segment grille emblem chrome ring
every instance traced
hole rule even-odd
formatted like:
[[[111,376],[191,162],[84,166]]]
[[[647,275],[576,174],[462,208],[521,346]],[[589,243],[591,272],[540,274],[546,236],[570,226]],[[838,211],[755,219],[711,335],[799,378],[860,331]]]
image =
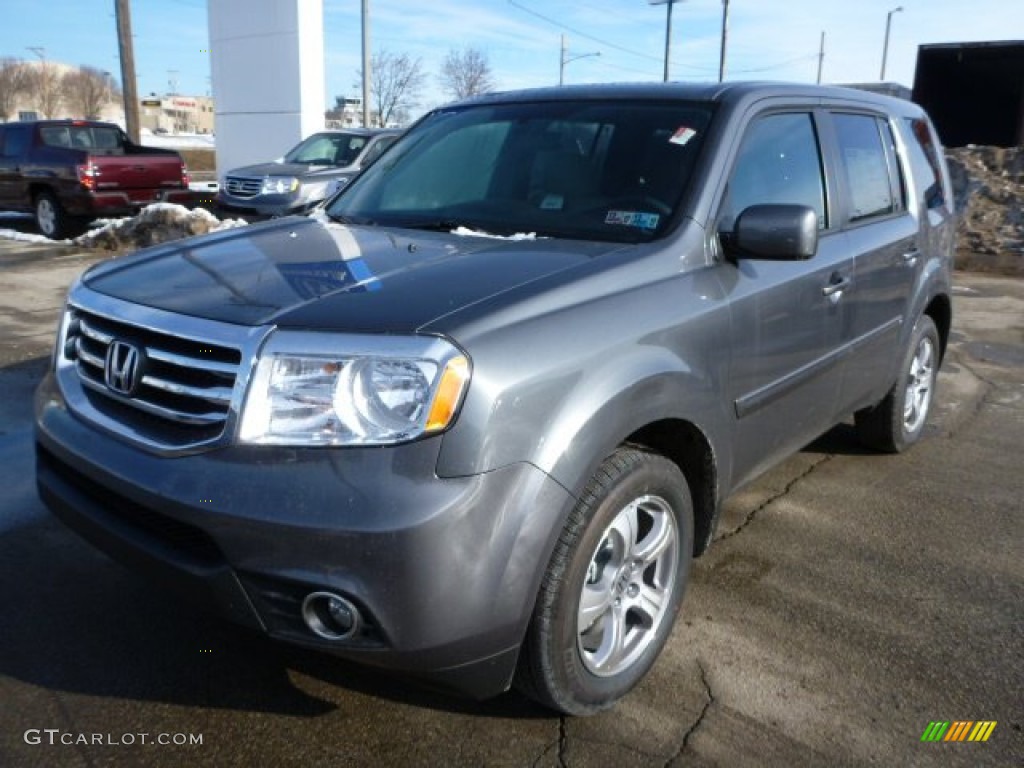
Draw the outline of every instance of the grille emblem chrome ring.
[[[104,380],[107,387],[113,392],[130,397],[135,393],[142,378],[142,351],[134,344],[121,340],[114,340],[108,347],[105,359],[104,374]]]

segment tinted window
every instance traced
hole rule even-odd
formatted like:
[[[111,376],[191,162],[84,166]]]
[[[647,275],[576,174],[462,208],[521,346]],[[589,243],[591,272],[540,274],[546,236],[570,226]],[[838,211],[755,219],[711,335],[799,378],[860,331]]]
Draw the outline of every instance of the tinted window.
[[[812,117],[808,112],[764,116],[753,123],[744,139],[728,185],[719,227],[724,231],[731,231],[736,218],[747,207],[758,204],[800,204],[811,208],[817,213],[819,230],[827,227],[821,157]]]
[[[117,128],[101,126],[63,125],[59,126],[45,126],[40,129],[40,135],[43,143],[48,146],[89,150],[120,150],[123,146],[123,135]]]
[[[941,181],[938,150],[933,140],[927,122],[921,118],[913,119],[909,118],[905,120],[909,135],[907,143],[910,163],[918,189],[923,191],[923,203],[930,209],[942,206],[945,201]]]
[[[887,158],[877,120],[874,116],[846,114],[835,114],[834,118],[841,159],[845,169],[848,183],[848,196],[850,207],[850,221],[859,221],[867,218],[893,213],[896,209]]]
[[[30,135],[29,127],[25,126],[8,125],[4,134],[0,134],[0,144],[3,156],[12,157],[20,157],[25,151],[29,143]]]

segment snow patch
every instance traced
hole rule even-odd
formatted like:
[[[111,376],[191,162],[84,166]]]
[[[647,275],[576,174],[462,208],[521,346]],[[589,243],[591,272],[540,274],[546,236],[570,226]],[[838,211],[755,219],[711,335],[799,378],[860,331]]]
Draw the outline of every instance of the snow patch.
[[[533,240],[537,239],[536,233],[517,233],[507,236],[491,234],[486,232],[474,230],[461,226],[451,231],[451,233],[458,236],[477,237],[493,239],[516,241]]]
[[[42,235],[25,233],[9,229],[0,229],[0,238],[23,242],[27,243],[52,245],[57,244],[70,244],[70,240],[52,240]]]

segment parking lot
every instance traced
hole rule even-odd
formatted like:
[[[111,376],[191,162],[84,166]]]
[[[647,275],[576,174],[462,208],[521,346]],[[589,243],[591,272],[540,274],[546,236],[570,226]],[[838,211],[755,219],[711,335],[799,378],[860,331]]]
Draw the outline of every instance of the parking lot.
[[[179,604],[86,545],[49,515],[35,496],[31,434],[31,391],[44,370],[59,307],[67,285],[95,256],[0,241],[0,555],[0,766],[254,765],[595,766],[874,765],[999,766],[1024,764],[1024,472],[1024,283],[958,273],[953,342],[939,380],[939,403],[922,444],[900,456],[864,453],[846,426],[835,429],[729,500],[715,545],[695,564],[680,621],[653,673],[616,709],[588,719],[558,718],[512,693],[487,703],[454,699],[326,657],[273,644]],[[921,736],[931,721],[996,721],[985,743],[922,743]]]

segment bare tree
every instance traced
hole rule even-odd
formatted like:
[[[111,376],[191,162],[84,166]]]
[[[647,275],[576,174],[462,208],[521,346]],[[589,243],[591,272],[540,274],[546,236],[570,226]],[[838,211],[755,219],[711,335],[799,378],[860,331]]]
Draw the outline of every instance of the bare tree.
[[[371,62],[371,93],[376,107],[378,123],[384,127],[401,115],[407,116],[410,110],[416,106],[425,81],[425,77],[420,59],[412,59],[406,54],[394,54],[381,49],[372,55]]]
[[[0,60],[0,120],[5,122],[12,116],[19,98],[26,92],[28,70],[24,62],[12,57],[5,57]]]
[[[58,67],[49,61],[42,60],[31,65],[28,78],[28,92],[34,100],[34,104],[43,117],[52,118],[57,117],[63,103],[62,84],[62,76]]]
[[[120,93],[110,74],[90,66],[83,66],[63,74],[62,89],[65,103],[72,116],[93,119],[99,118],[102,108],[116,98],[120,98]]]
[[[493,91],[495,86],[487,55],[479,49],[468,47],[461,51],[454,49],[450,50],[443,64],[439,78],[441,87],[455,99],[461,99]]]

